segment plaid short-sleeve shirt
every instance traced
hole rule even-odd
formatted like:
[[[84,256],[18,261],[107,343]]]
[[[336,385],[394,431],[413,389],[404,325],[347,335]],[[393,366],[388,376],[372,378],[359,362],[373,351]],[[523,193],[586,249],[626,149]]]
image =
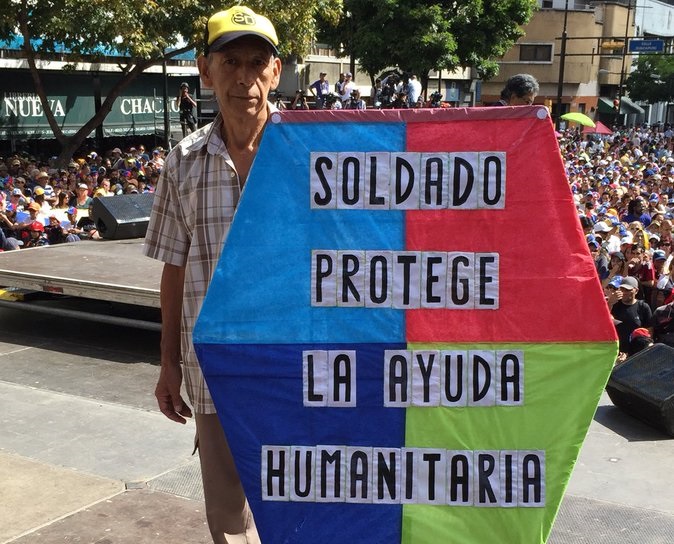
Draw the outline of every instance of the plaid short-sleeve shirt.
[[[181,344],[185,385],[195,412],[206,414],[215,413],[215,408],[200,368],[192,341],[192,331],[223,246],[241,194],[241,182],[221,136],[222,121],[219,115],[214,122],[189,135],[178,144],[167,157],[155,194],[152,212],[145,240],[144,252],[147,256],[169,264],[186,267],[182,309]]]

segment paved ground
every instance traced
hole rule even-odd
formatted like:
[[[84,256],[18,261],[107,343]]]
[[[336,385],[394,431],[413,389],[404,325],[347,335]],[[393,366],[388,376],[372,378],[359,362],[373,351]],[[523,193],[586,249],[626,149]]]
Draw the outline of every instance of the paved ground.
[[[60,544],[64,543],[105,544],[200,544],[209,542],[204,516],[198,463],[191,457],[192,425],[182,426],[169,422],[155,410],[151,393],[158,369],[158,333],[45,316],[1,308],[0,317],[4,341],[0,343],[0,544]],[[674,441],[621,413],[604,397],[594,420],[552,534],[549,544],[653,544],[674,542]]]

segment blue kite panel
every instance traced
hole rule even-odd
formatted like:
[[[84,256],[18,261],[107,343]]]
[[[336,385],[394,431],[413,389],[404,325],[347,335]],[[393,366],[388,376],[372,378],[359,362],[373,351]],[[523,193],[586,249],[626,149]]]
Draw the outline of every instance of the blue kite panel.
[[[194,343],[284,343],[289,337],[301,343],[326,342],[401,342],[404,338],[404,312],[392,309],[381,309],[375,312],[365,308],[324,308],[311,306],[311,251],[329,249],[404,250],[404,211],[332,210],[312,210],[308,204],[310,151],[328,152],[346,149],[356,152],[376,150],[392,152],[404,150],[406,125],[402,123],[363,123],[344,131],[345,137],[335,133],[334,124],[310,123],[271,125],[266,129],[258,156],[246,185],[227,240],[194,332]],[[277,157],[284,157],[287,161],[280,165]],[[289,147],[297,150],[289,154]]]
[[[356,385],[357,393],[357,407],[305,407],[303,400],[303,352],[317,350],[344,350],[341,344],[296,344],[274,345],[244,344],[235,345],[199,344],[197,350],[209,388],[214,398],[226,403],[230,412],[238,415],[228,418],[219,413],[227,437],[263,542],[305,542],[341,543],[343,528],[347,525],[366,542],[388,544],[400,540],[402,506],[398,504],[347,504],[343,502],[316,503],[267,500],[262,508],[264,482],[260,482],[263,446],[314,446],[318,444],[361,447],[372,443],[384,448],[402,448],[405,443],[405,409],[384,407],[382,382],[384,351],[405,349],[405,343],[386,344],[350,344],[347,349],[355,351],[357,363]],[[364,505],[368,510],[368,516],[361,515]]]

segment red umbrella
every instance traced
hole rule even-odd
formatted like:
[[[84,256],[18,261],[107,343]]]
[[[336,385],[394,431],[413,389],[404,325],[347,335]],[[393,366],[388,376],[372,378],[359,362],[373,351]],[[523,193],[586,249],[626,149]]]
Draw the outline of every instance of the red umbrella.
[[[594,127],[587,126],[583,127],[582,133],[586,134],[589,133],[594,133],[598,134],[609,135],[613,134],[613,131],[604,124],[599,121],[596,121],[596,126]]]

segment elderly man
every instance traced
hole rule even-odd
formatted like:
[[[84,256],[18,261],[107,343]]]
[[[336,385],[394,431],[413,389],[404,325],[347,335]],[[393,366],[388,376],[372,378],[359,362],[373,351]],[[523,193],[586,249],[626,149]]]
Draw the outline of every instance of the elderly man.
[[[532,105],[539,91],[539,85],[537,81],[532,75],[523,73],[515,75],[508,79],[500,95],[500,99],[495,105],[507,106],[528,105]]]
[[[182,423],[193,413],[179,393],[183,375],[195,416],[208,523],[215,544],[260,541],[225,437],[198,363],[192,342],[192,331],[217,262],[266,125],[274,108],[267,100],[269,93],[279,82],[281,67],[277,49],[278,41],[274,27],[268,19],[243,6],[236,6],[211,16],[207,23],[205,49],[197,61],[203,85],[213,89],[219,105],[219,112],[214,122],[189,135],[176,146],[166,159],[158,185],[145,245],[146,255],[165,262],[160,285],[162,318],[161,369],[155,393],[161,411],[171,420]]]

